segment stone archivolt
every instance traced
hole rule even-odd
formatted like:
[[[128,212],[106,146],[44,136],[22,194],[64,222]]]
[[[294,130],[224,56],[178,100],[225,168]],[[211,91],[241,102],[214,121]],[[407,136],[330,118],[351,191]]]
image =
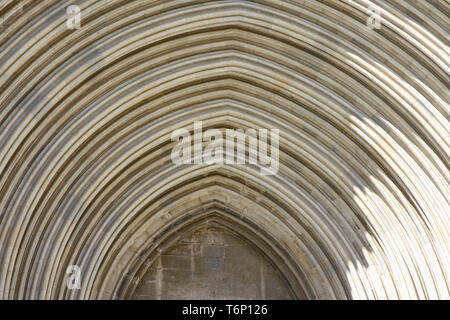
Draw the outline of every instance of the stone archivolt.
[[[265,252],[288,281],[298,299],[448,299],[449,205],[448,43],[445,38],[446,1],[337,1],[333,0],[277,1],[83,1],[80,5],[82,16],[80,30],[67,29],[65,7],[60,1],[23,1],[23,11],[13,20],[3,21],[0,38],[0,299],[118,299],[131,297],[142,275],[161,249],[202,224],[214,223],[234,231]],[[278,128],[280,132],[280,165],[277,175],[263,177],[255,167],[237,165],[173,165],[169,156],[174,144],[169,137],[174,130],[192,125],[201,120],[204,128]],[[80,290],[66,290],[66,268],[74,263],[81,267],[83,280]],[[366,27],[371,2],[380,7],[381,29]],[[0,9],[2,17],[13,5]]]

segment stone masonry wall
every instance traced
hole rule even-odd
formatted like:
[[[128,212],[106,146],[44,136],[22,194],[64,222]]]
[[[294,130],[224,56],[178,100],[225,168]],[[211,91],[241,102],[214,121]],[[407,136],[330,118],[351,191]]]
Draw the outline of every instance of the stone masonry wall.
[[[148,270],[138,286],[135,293],[134,299],[184,299],[188,298],[197,299],[291,299],[288,285],[278,272],[266,259],[249,245],[228,232],[214,228],[207,228],[195,232],[185,238],[171,250],[162,254]]]

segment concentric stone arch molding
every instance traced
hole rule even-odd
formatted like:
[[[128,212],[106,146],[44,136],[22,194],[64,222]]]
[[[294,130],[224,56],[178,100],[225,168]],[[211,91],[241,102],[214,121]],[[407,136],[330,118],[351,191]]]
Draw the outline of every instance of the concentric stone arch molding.
[[[0,27],[0,298],[73,298],[77,299],[130,298],[134,280],[144,273],[149,249],[143,245],[168,227],[175,217],[209,214],[233,216],[236,229],[243,225],[238,221],[252,221],[259,229],[255,244],[269,234],[264,243],[280,248],[272,262],[290,261],[283,274],[298,288],[296,297],[317,299],[430,298],[448,299],[449,203],[448,45],[445,32],[448,9],[444,1],[310,1],[39,1],[23,0],[23,11]],[[207,128],[280,128],[280,167],[277,175],[262,177],[256,168],[244,166],[175,166],[170,162],[171,132],[201,120]],[[83,268],[83,279],[80,291],[68,291],[64,284],[66,266],[77,263]],[[65,10],[70,3],[82,8],[82,29],[67,30]],[[372,30],[366,27],[370,4],[381,8],[381,28]],[[1,18],[20,2],[10,0],[0,11]]]
[[[135,267],[135,271],[136,277],[130,276],[130,271],[126,274],[130,277],[123,279],[125,281],[120,285],[116,296],[121,297],[120,292],[123,292],[122,296],[126,298],[132,297],[135,289],[138,282],[133,280],[141,278],[145,273],[149,265],[151,265],[160,254],[161,250],[155,250],[156,246],[163,250],[168,249],[183,237],[187,232],[191,232],[206,227],[212,226],[226,230],[250,243],[259,253],[268,258],[277,270],[281,269],[282,276],[290,271],[286,261],[276,251],[271,248],[270,244],[278,244],[272,240],[272,242],[260,235],[256,234],[241,226],[243,217],[240,215],[233,220],[226,216],[227,212],[218,209],[217,204],[212,203],[212,211],[209,213],[203,205],[201,209],[201,213],[196,215],[191,212],[184,223],[180,222],[175,222],[173,226],[168,226],[165,231],[160,233],[160,239],[165,236],[164,242],[153,242],[142,251],[148,252],[146,261],[142,264],[142,254]],[[304,299],[308,297],[304,291],[305,289],[299,286],[300,282],[298,276],[291,273],[289,279],[292,281],[287,281],[290,290],[293,297],[300,299]],[[286,255],[285,258],[289,259],[291,255]],[[105,298],[111,298],[108,294]],[[282,246],[277,246],[282,250]],[[257,231],[260,228],[256,226]],[[292,287],[296,288],[293,291]]]

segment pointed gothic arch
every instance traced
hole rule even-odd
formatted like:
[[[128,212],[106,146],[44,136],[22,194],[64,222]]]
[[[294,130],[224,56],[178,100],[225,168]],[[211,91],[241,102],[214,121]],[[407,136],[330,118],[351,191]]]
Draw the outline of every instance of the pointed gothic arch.
[[[129,280],[143,273],[142,264],[152,248],[144,245],[187,213],[238,217],[233,226],[257,233],[256,242],[261,241],[278,253],[268,257],[275,263],[286,263],[284,274],[297,298],[326,299],[449,299],[448,249],[449,166],[448,47],[445,35],[448,8],[436,1],[315,1],[242,0],[212,1],[182,0],[165,1],[87,0],[80,3],[82,17],[80,30],[67,29],[65,4],[58,0],[39,1],[23,0],[20,14],[0,25],[0,299],[72,299],[129,298],[132,291]],[[252,166],[214,165],[176,166],[170,161],[172,131],[181,128],[191,129],[193,121],[203,121],[204,129],[280,128],[280,164],[278,174],[264,177]],[[80,290],[66,290],[67,267],[73,264],[81,265],[83,278]],[[380,29],[368,28],[367,21],[373,13],[368,4],[375,5],[380,11]],[[18,0],[0,8],[0,17],[8,17]]]

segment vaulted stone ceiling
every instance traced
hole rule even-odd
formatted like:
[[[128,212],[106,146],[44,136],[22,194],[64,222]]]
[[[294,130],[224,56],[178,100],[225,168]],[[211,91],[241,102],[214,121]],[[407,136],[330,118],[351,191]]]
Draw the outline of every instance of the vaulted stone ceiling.
[[[264,252],[279,269],[298,299],[449,299],[449,169],[448,44],[446,37],[448,6],[446,1],[367,0],[145,1],[54,1],[2,1],[0,32],[0,299],[119,299],[131,297],[142,276],[164,249],[202,225],[214,225],[232,231]],[[278,128],[280,132],[279,169],[276,175],[261,175],[258,169],[247,165],[176,165],[171,162],[172,132],[180,128],[191,128],[194,121],[203,121],[203,129],[248,128]],[[80,290],[68,290],[66,269],[77,264],[82,270]],[[80,29],[68,29],[66,7],[76,3],[82,12]],[[366,24],[372,13],[371,8],[379,8],[380,28],[369,28]]]

